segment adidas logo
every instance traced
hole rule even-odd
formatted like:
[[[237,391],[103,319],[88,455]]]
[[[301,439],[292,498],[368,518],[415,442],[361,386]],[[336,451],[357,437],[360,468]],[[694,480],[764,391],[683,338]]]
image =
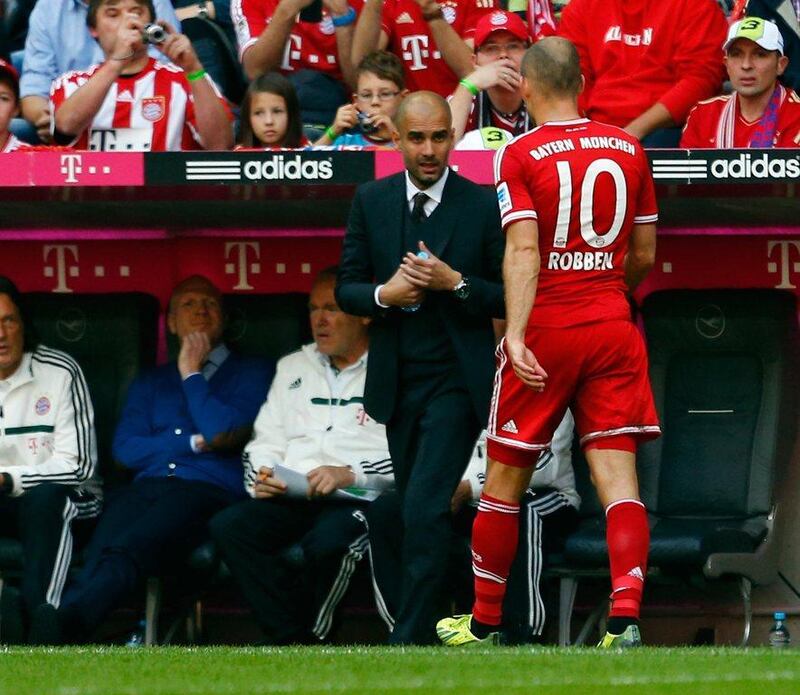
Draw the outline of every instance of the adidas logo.
[[[395,24],[409,24],[413,23],[413,19],[408,12],[403,12],[397,17]]]
[[[628,576],[631,576],[641,581],[644,581],[644,577],[641,568],[637,566],[628,572]]]
[[[132,93],[127,89],[119,93],[117,97],[117,101],[124,102],[132,102],[134,101]]]
[[[298,388],[301,386],[302,382],[302,377],[300,377],[295,380],[288,386],[289,390],[293,390]]]
[[[512,419],[504,424],[500,430],[511,433],[516,434],[518,433],[518,429],[514,420]]]

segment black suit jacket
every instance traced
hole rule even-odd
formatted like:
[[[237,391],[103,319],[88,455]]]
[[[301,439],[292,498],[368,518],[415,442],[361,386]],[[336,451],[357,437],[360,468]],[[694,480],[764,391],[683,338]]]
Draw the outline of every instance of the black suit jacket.
[[[486,422],[494,372],[494,336],[490,318],[504,316],[504,308],[501,272],[504,244],[495,192],[467,181],[450,170],[436,215],[441,222],[428,245],[435,255],[470,279],[472,291],[466,300],[458,300],[453,294],[440,304],[441,324],[451,340],[465,385],[471,396],[480,422]],[[405,173],[360,185],[353,200],[341,257],[336,293],[338,305],[347,313],[371,317],[369,358],[365,392],[365,410],[377,421],[386,423],[393,414],[397,394],[399,363],[399,324],[408,317],[399,308],[381,309],[374,301],[375,287],[388,281],[396,271],[405,252],[403,227],[407,203]]]

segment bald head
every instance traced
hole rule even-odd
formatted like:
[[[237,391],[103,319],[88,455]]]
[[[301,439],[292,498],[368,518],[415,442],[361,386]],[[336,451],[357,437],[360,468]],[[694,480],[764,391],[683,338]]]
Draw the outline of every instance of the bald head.
[[[577,96],[581,90],[581,74],[579,57],[575,47],[569,40],[559,37],[546,37],[528,48],[522,60],[521,71],[524,77],[540,91],[550,96],[563,97]]]
[[[412,93],[401,101],[395,120],[396,127],[401,133],[406,129],[408,118],[440,122],[449,130],[452,126],[452,119],[450,109],[445,99],[436,93],[428,91],[419,91]]]

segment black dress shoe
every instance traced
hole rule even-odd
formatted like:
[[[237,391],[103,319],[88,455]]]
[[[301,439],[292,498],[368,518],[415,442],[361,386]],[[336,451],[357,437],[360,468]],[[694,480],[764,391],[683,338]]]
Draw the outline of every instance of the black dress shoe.
[[[59,645],[64,644],[64,635],[60,617],[56,608],[46,602],[38,606],[34,611],[31,622],[31,627],[29,635],[29,643],[33,645]]]
[[[25,644],[25,632],[22,597],[18,589],[8,585],[4,585],[0,597],[0,641],[5,644]]]

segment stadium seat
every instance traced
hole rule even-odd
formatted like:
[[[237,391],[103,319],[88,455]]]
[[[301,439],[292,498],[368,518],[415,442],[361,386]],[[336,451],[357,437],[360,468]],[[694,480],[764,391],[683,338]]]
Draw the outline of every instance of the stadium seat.
[[[679,291],[657,292],[644,302],[643,315],[649,351],[651,380],[664,436],[639,448],[637,465],[643,502],[648,506],[651,529],[650,567],[674,574],[701,572],[707,578],[735,577],[738,581],[745,609],[743,644],[748,642],[751,620],[750,593],[752,584],[768,584],[777,578],[778,551],[776,481],[790,458],[794,429],[793,414],[797,310],[794,295],[777,291]],[[604,515],[588,510],[579,530],[568,539],[565,551],[567,569],[563,571],[562,592],[574,591],[578,577],[602,572],[607,566]],[[572,603],[563,595],[562,631],[569,630]]]
[[[225,295],[223,300],[226,316],[224,339],[230,348],[246,355],[264,357],[276,361],[311,340],[308,316],[308,295],[301,293],[254,295],[239,294]],[[225,577],[228,572],[221,562],[213,543],[209,540],[197,548],[187,560],[187,570],[194,577],[202,577],[203,581],[192,584],[197,588],[182,598],[177,620],[165,632],[165,640],[170,640],[181,620],[186,619],[187,635],[190,642],[199,636],[202,607],[200,597],[213,582]],[[159,625],[163,584],[157,577],[150,577],[147,582],[144,641],[147,646],[159,643]],[[168,338],[168,351],[173,360],[178,354],[178,342],[171,334]]]
[[[118,415],[121,411],[129,384],[140,369],[155,364],[159,306],[155,297],[141,293],[128,293],[101,295],[31,293],[26,295],[33,325],[43,344],[70,354],[81,366],[88,385],[94,409],[98,448],[98,468],[106,486],[119,480],[120,476],[111,459],[111,442]],[[0,542],[0,580],[17,575],[23,566],[21,543],[4,537]]]

